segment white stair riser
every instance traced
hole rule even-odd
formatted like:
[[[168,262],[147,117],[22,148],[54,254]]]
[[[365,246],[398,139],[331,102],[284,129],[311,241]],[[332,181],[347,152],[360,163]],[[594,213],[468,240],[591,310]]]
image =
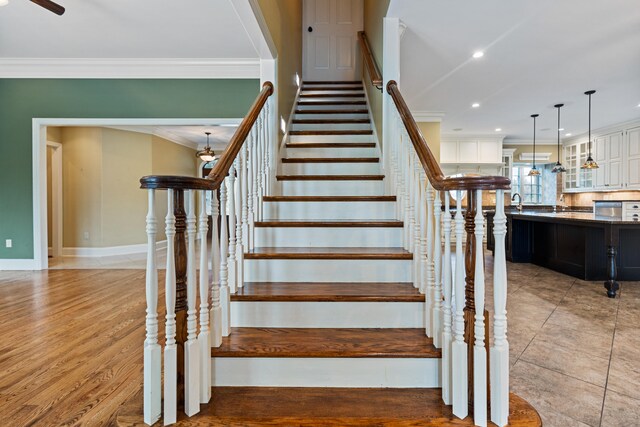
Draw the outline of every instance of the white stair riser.
[[[302,123],[292,123],[292,130],[371,130],[371,124],[367,123],[321,123],[323,124],[316,123],[308,124]]]
[[[341,147],[319,148],[298,147],[292,148],[288,146],[285,150],[284,156],[290,158],[334,158],[357,157],[375,158],[380,155],[375,147],[369,148],[351,148]]]
[[[231,321],[233,327],[281,328],[424,328],[424,302],[272,302],[254,302],[236,301],[231,303]]]
[[[362,142],[369,143],[374,142],[373,135],[291,135],[288,142],[297,143],[345,143]]]
[[[319,103],[315,102],[308,105],[297,105],[296,109],[299,110],[348,110],[361,109],[365,109],[368,107],[363,104],[337,104],[319,105],[315,105]]]
[[[301,95],[310,95],[314,94],[327,95],[332,94],[330,95],[337,94],[358,94],[364,96],[364,91],[361,89],[349,89],[349,90],[337,88],[331,88],[333,89],[321,90],[305,90],[300,91]],[[307,99],[303,97],[299,99]]]
[[[321,220],[328,219],[395,219],[396,211],[395,202],[266,202],[264,205],[264,220],[277,219]]]
[[[345,260],[325,259],[245,259],[244,269],[245,281],[254,282],[352,282],[412,282],[413,260],[401,260],[387,259],[367,260],[349,259]]]
[[[381,174],[380,162],[370,163],[359,163],[282,163],[282,173],[286,175],[348,175],[352,174],[359,175],[376,175]]]
[[[281,181],[282,195],[289,196],[303,196],[307,195],[328,196],[347,196],[360,195],[367,196],[374,195],[376,196],[384,194],[383,180],[359,181],[294,181]]]
[[[407,388],[434,388],[441,387],[440,373],[441,369],[441,359],[435,358],[256,358],[248,357],[230,358],[212,358],[212,386],[261,386],[284,387],[384,387]]]
[[[341,113],[322,113],[324,114],[308,113],[303,114],[297,113],[299,114],[295,114],[295,119],[365,119],[369,118],[368,114]]]
[[[338,227],[332,228],[326,227],[255,227],[255,246],[260,247],[402,247],[403,228],[377,227],[356,228]]]

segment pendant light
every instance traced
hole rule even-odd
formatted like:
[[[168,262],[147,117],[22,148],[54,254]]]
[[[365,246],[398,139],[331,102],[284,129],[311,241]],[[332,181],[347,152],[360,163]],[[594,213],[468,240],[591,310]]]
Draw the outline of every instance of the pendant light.
[[[590,90],[584,93],[589,96],[589,108],[588,131],[588,156],[585,162],[581,167],[583,169],[596,169],[600,166],[593,160],[592,155],[591,146],[592,148],[591,135],[591,95],[595,93],[595,90]]]
[[[528,176],[538,176],[540,175],[540,171],[536,168],[536,162],[535,164],[536,158],[536,118],[540,115],[536,114],[530,115],[533,119],[534,126],[533,127],[533,166],[530,170],[528,174]]]
[[[557,154],[558,158],[557,162],[553,168],[551,172],[554,173],[561,173],[566,172],[566,168],[562,164],[560,161],[561,156],[560,155],[560,108],[564,106],[564,104],[557,104],[553,106],[557,109],[558,113],[557,134]]]
[[[205,133],[207,137],[207,141],[205,149],[201,150],[196,153],[196,157],[198,157],[202,160],[206,162],[210,162],[214,160],[215,159],[215,155],[214,151],[210,148],[209,141],[210,132],[205,132]]]

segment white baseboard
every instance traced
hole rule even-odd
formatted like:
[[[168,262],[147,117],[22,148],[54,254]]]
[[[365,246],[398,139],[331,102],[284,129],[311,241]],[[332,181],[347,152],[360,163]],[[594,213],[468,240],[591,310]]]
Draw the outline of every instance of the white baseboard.
[[[36,263],[35,259],[0,259],[0,270],[37,270]]]
[[[85,257],[98,257],[144,253],[147,249],[147,243],[140,244],[106,247],[86,248],[80,247],[64,247],[62,251],[62,256]],[[156,249],[158,250],[166,248],[166,240],[164,240],[156,243]]]

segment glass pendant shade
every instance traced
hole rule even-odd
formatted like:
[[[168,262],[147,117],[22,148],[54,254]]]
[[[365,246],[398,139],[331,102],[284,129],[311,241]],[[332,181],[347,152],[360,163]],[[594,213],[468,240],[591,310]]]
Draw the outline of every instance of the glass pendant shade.
[[[595,90],[590,90],[584,93],[588,95],[589,99],[588,132],[588,156],[585,162],[581,167],[583,169],[597,169],[600,167],[594,159],[593,161],[591,149],[592,144],[591,137],[591,95],[595,93]]]
[[[533,165],[528,174],[528,176],[538,176],[540,175],[540,171],[536,168],[536,162],[535,164],[536,158],[536,118],[540,115],[536,114],[530,115],[532,116],[534,125],[533,130]]]
[[[196,157],[198,157],[202,160],[206,162],[210,162],[214,160],[216,156],[215,155],[214,151],[210,148],[209,141],[210,132],[204,132],[207,136],[207,143],[206,147],[202,150],[201,150],[196,153]]]
[[[560,161],[561,156],[560,151],[560,109],[565,104],[557,104],[553,106],[557,109],[558,113],[557,134],[557,153],[558,159],[556,163],[551,171],[553,173],[562,173],[566,172],[566,168],[562,164]]]

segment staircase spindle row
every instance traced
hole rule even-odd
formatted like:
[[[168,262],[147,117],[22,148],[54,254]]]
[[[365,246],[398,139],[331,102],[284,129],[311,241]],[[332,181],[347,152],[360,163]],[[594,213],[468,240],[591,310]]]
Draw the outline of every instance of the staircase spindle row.
[[[389,109],[391,128],[385,134],[386,172],[389,177],[388,191],[398,197],[397,218],[405,221],[404,247],[414,253],[413,285],[425,295],[425,332],[433,341],[434,346],[442,349],[442,398],[445,404],[452,405],[453,414],[463,419],[471,414],[476,425],[486,426],[489,420],[500,426],[508,424],[509,402],[509,382],[508,343],[506,335],[506,298],[507,282],[504,244],[506,228],[506,218],[504,214],[504,190],[509,188],[510,182],[507,178],[473,176],[445,177],[422,136],[401,95],[396,82],[390,81],[387,86],[386,103],[396,106]],[[493,274],[494,313],[493,318],[493,344],[488,351],[490,322],[485,306],[485,269],[483,243],[486,228],[483,213],[483,191],[496,190],[496,214],[494,218],[494,234],[496,245]]]
[[[270,122],[274,118],[269,114],[270,95],[274,92],[271,83],[265,83],[259,96],[207,179],[172,176],[149,176],[141,178],[141,186],[148,192],[146,297],[146,337],[144,345],[144,422],[152,425],[162,417],[165,425],[176,423],[179,408],[183,408],[188,417],[200,412],[200,405],[211,400],[211,348],[220,346],[223,338],[231,333],[231,313],[230,298],[244,283],[243,259],[245,251],[253,246],[254,223],[262,218],[262,199],[270,189],[269,183],[273,179],[269,163],[275,144],[270,132]],[[156,195],[158,190],[167,190],[167,214],[165,220],[167,247],[165,281],[165,305],[166,309],[164,361],[161,360],[161,346],[158,335],[158,287]],[[211,229],[210,238],[208,220],[211,215]]]

